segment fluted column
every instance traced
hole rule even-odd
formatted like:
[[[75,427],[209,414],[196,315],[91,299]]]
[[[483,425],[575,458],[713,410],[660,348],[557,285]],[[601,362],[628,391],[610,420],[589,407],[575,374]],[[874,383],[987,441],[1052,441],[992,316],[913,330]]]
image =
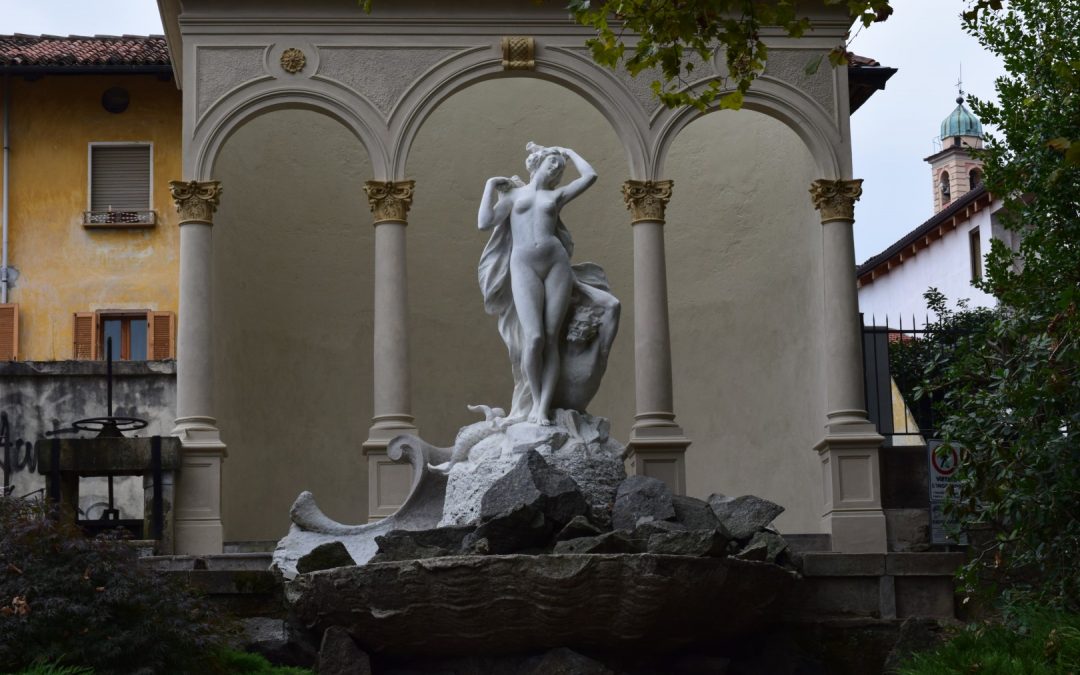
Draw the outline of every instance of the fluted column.
[[[628,445],[634,473],[660,478],[677,494],[685,494],[685,451],[690,444],[681,427],[676,424],[673,401],[672,371],[664,238],[665,208],[672,195],[673,182],[669,180],[651,181],[628,180],[623,185],[624,200],[632,216],[634,248],[634,304],[635,386],[636,414]]]
[[[175,552],[179,554],[210,554],[223,552],[223,532],[221,513],[221,464],[227,453],[213,414],[211,291],[211,270],[213,217],[223,189],[218,181],[172,181],[169,186],[180,217],[180,274],[177,337],[177,417],[173,434],[180,437],[183,450],[181,468],[176,483],[174,513]]]
[[[853,233],[854,204],[861,195],[861,180],[821,180],[814,181],[810,189],[812,200],[821,217],[823,244],[826,392],[827,414],[824,438],[815,447],[822,461],[825,499],[823,518],[826,531],[831,534],[833,550],[854,553],[887,551],[885,519],[881,504],[879,449],[883,439],[869,420],[865,408],[861,334],[855,278]]]
[[[364,186],[374,218],[375,236],[374,359],[374,415],[368,438],[363,445],[369,468],[369,518],[376,519],[392,514],[407,494],[411,479],[410,466],[392,463],[387,457],[387,446],[390,440],[401,434],[418,434],[411,411],[411,401],[408,350],[408,320],[406,238],[407,216],[412,200],[415,181],[368,181]]]

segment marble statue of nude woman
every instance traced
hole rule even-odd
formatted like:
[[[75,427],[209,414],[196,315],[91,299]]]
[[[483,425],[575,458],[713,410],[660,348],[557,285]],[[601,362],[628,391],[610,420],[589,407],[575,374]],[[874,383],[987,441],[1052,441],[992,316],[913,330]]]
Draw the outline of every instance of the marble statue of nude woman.
[[[539,425],[550,425],[553,406],[584,410],[584,404],[595,393],[618,322],[618,302],[610,293],[603,271],[593,263],[571,266],[572,241],[560,217],[560,209],[591,186],[598,177],[592,166],[575,151],[561,147],[546,147],[528,143],[526,166],[531,176],[527,183],[516,177],[491,177],[486,183],[478,214],[478,228],[494,231],[480,260],[479,275],[486,311],[499,317],[499,329],[510,353],[515,383],[514,401],[507,423],[526,420]],[[577,363],[575,376],[573,363],[561,363],[585,342],[599,342],[587,364]],[[563,186],[558,185],[568,161],[581,176]],[[570,388],[584,390],[584,395],[564,393]]]

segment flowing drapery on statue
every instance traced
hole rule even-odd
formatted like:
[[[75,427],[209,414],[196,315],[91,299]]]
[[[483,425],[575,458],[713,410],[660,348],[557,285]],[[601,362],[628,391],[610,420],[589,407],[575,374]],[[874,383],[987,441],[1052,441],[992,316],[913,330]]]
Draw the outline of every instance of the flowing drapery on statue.
[[[479,263],[478,275],[486,312],[498,317],[498,330],[509,351],[515,387],[507,422],[526,420],[547,426],[553,409],[584,411],[598,389],[618,327],[620,304],[611,292],[604,270],[594,263],[569,264],[574,243],[559,214],[563,206],[594,183],[597,176],[590,165],[571,149],[528,144],[526,165],[531,175],[528,184],[518,178],[491,178],[487,182],[478,217],[480,230],[493,230]],[[568,159],[582,176],[562,187],[556,187]]]

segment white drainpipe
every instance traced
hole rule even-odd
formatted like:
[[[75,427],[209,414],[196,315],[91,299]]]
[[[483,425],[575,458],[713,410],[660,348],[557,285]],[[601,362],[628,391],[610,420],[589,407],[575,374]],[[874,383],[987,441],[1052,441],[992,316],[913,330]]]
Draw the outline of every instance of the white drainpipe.
[[[2,159],[3,171],[2,198],[2,242],[0,256],[0,303],[8,303],[8,288],[9,282],[8,273],[9,233],[9,156],[10,152],[9,141],[10,91],[9,74],[4,73],[3,139]]]

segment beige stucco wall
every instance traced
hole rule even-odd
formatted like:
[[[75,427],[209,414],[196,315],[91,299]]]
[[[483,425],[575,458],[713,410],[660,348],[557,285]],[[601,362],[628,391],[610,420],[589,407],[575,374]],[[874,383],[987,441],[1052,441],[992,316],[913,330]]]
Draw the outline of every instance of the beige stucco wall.
[[[300,489],[311,489],[330,516],[351,523],[364,519],[366,474],[360,450],[371,416],[372,227],[360,185],[372,177],[365,150],[341,125],[314,112],[280,111],[260,116],[240,129],[225,145],[213,172],[226,186],[214,233],[216,408],[230,455],[225,463],[224,514],[227,541],[274,538],[286,532],[288,506]],[[756,493],[788,506],[778,525],[786,532],[817,532],[821,510],[821,476],[813,444],[820,440],[824,414],[821,350],[821,237],[806,189],[815,176],[813,161],[792,130],[762,114],[719,112],[691,124],[675,142],[663,177],[677,181],[667,228],[677,418],[694,441],[687,457],[688,488],[692,495]],[[484,314],[474,268],[487,237],[474,226],[483,180],[492,175],[525,175],[523,145],[530,140],[573,147],[593,163],[601,179],[562,213],[577,243],[574,259],[603,264],[623,305],[622,327],[592,412],[610,417],[616,437],[626,441],[634,416],[632,231],[619,189],[629,173],[620,141],[605,119],[585,101],[552,83],[520,78],[483,82],[456,94],[430,117],[414,143],[406,174],[417,182],[408,235],[413,411],[425,440],[449,446],[458,427],[474,418],[464,407],[470,403],[508,405],[511,386],[507,358],[493,318]]]
[[[213,298],[216,413],[229,453],[223,469],[223,517],[226,541],[280,538],[288,529],[288,507],[302,489],[313,490],[326,513],[348,523],[366,518],[366,467],[359,446],[366,437],[372,408],[372,225],[361,184],[371,178],[366,151],[342,125],[325,116],[308,110],[275,111],[252,120],[229,139],[215,166],[215,175],[225,187],[214,228]]]
[[[823,498],[820,461],[811,448],[822,438],[825,416],[822,323],[821,226],[809,199],[808,186],[815,177],[814,162],[793,131],[771,117],[748,111],[719,111],[694,122],[675,140],[666,166],[676,186],[666,225],[676,413],[693,443],[687,454],[687,492],[700,498],[716,491],[729,495],[754,494],[774,500],[787,508],[776,524],[784,532],[819,532]]]

